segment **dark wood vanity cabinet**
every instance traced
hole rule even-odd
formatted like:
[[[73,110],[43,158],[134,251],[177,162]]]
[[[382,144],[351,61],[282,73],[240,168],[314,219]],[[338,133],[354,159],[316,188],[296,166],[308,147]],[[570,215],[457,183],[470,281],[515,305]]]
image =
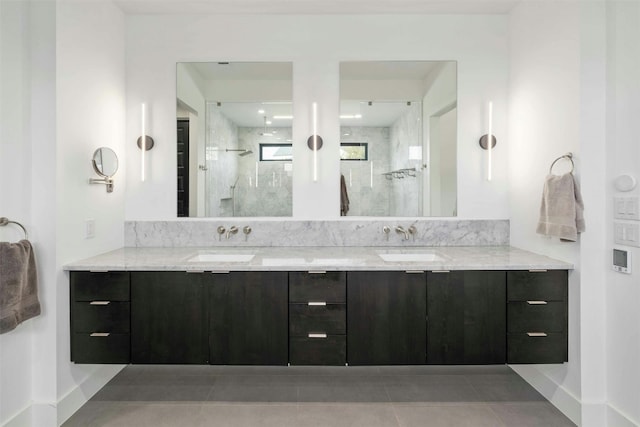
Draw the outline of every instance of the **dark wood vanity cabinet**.
[[[346,272],[325,272],[289,272],[289,360],[291,365],[344,365],[346,361],[347,344],[346,335]]]
[[[371,271],[347,272],[347,327],[348,361],[349,365],[403,365],[424,364],[426,360],[426,316],[427,312],[426,277],[425,272]]]
[[[206,275],[202,273],[166,272],[131,272],[131,362],[141,364],[206,364],[208,359],[207,326],[209,312],[206,297]]]
[[[506,315],[505,311],[506,291],[506,276],[504,271],[453,271],[449,272],[427,272],[427,364],[504,364],[506,360]]]
[[[128,272],[84,272],[70,272],[70,290],[71,360],[77,363],[93,363],[97,364],[130,363],[130,277]]]
[[[568,361],[568,273],[565,269],[544,271],[507,271],[507,363],[513,364],[536,363],[560,363]]]
[[[366,365],[561,363],[568,360],[568,272],[564,270],[544,271],[462,271],[440,272],[366,271],[334,272],[267,272],[193,273],[169,271],[155,272],[99,272],[73,271],[70,275],[71,360],[77,363],[159,363],[245,365]]]
[[[288,272],[231,272],[219,274],[208,274],[212,279],[209,285],[209,363],[227,365],[288,365]]]

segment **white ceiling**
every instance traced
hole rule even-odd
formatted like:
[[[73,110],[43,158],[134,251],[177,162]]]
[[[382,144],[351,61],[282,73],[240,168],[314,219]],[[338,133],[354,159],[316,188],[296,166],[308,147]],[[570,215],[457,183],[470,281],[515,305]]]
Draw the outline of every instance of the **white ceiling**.
[[[518,3],[524,0],[198,0],[115,0],[116,4],[127,14],[507,14]]]
[[[189,65],[198,72],[203,80],[292,80],[292,63],[288,62],[231,62],[227,63],[209,62],[192,63]]]

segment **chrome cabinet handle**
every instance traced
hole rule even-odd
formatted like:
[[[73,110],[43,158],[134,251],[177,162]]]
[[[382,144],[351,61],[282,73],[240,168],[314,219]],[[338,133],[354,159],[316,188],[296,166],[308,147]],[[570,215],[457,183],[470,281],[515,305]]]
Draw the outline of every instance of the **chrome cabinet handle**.
[[[309,333],[308,336],[308,338],[323,338],[321,339],[327,338],[327,334],[325,333]]]
[[[325,302],[308,302],[308,306],[325,306],[328,304]]]
[[[541,300],[527,300],[527,304],[532,305],[546,305],[547,303],[547,301]]]
[[[107,337],[111,334],[109,333],[102,333],[97,332],[89,334],[91,335],[89,336],[93,337]]]
[[[547,337],[548,335],[546,333],[542,332],[527,332],[527,335],[530,337]]]
[[[110,301],[92,301],[88,304],[93,305],[100,305],[104,306],[105,305],[109,305],[110,303]]]

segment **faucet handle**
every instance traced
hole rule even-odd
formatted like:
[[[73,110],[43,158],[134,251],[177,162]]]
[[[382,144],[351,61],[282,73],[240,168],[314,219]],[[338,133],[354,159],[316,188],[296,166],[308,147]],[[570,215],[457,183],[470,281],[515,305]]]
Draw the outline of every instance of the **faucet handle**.
[[[389,234],[391,230],[392,229],[388,226],[386,224],[382,229],[383,233],[386,235],[386,239],[388,242],[389,238]]]
[[[222,225],[217,227],[217,232],[219,236],[219,240],[221,240],[222,235],[225,234],[226,230],[224,226],[223,227]]]
[[[245,241],[248,241],[248,235],[252,232],[252,228],[248,225],[243,227],[243,232],[245,236]]]
[[[415,237],[417,233],[417,228],[413,225],[412,225],[408,228],[408,232],[412,237],[415,242]]]

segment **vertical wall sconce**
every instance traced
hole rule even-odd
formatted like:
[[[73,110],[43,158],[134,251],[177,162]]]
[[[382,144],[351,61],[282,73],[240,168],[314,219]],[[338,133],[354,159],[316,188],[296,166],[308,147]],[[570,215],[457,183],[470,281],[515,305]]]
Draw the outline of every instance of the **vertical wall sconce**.
[[[487,180],[490,181],[492,180],[492,152],[497,143],[497,139],[493,134],[493,122],[492,124],[493,106],[491,100],[488,105],[488,133],[482,136],[479,141],[479,144],[482,149],[487,150]]]
[[[152,149],[154,145],[154,141],[152,137],[146,135],[147,128],[146,121],[146,106],[143,102],[141,105],[141,136],[137,140],[137,145],[141,152],[141,181],[144,182],[146,178],[146,152]]]
[[[318,164],[317,151],[322,148],[323,144],[323,139],[318,135],[317,128],[318,117],[317,116],[317,103],[313,101],[312,106],[312,118],[313,134],[308,138],[307,143],[308,147],[313,151],[313,181],[317,183],[318,177]]]

